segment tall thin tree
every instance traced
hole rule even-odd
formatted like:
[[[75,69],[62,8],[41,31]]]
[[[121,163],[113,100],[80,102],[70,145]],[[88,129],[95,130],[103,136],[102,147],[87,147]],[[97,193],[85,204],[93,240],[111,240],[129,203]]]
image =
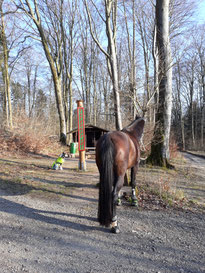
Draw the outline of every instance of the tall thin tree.
[[[10,78],[9,73],[9,65],[8,63],[9,51],[7,43],[7,39],[5,31],[5,26],[3,8],[3,1],[0,1],[0,14],[1,18],[0,31],[0,39],[2,44],[3,52],[3,70],[4,88],[5,86],[4,93],[4,106],[6,122],[7,126],[9,126],[11,129],[13,126],[12,108],[11,99]]]

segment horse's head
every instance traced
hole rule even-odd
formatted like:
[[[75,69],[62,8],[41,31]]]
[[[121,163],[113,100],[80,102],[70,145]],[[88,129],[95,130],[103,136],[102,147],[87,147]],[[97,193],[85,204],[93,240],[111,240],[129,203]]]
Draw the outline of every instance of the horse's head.
[[[141,117],[137,115],[136,114],[135,120],[141,119]]]
[[[144,118],[138,117],[136,120],[135,130],[136,130],[138,140],[140,140],[140,139],[142,136],[144,128],[145,122]]]

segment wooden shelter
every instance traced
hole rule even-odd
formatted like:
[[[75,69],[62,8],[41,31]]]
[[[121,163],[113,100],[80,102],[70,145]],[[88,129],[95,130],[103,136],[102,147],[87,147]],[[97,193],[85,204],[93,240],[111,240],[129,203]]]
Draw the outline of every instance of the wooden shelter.
[[[102,128],[89,124],[85,124],[85,144],[86,148],[94,148],[96,145],[98,139],[104,134],[108,132],[108,130]],[[66,134],[72,134],[73,140],[73,142],[78,142],[78,129],[76,128]]]

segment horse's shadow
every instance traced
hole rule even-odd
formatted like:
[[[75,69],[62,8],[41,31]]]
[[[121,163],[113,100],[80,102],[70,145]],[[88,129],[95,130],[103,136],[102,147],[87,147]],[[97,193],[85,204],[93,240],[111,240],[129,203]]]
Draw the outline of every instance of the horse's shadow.
[[[0,211],[3,212],[10,214],[16,215],[21,217],[31,219],[37,221],[44,222],[48,224],[55,225],[63,227],[70,229],[81,231],[95,231],[95,230],[99,231],[108,232],[108,230],[102,227],[98,226],[97,225],[97,219],[94,217],[80,215],[62,212],[51,211],[35,209],[6,199],[0,197]],[[77,219],[83,219],[90,222],[90,225],[88,224],[79,223]],[[57,218],[57,216],[61,216],[69,218],[65,220]],[[77,220],[75,221],[76,220],[71,221],[70,218],[75,219]]]

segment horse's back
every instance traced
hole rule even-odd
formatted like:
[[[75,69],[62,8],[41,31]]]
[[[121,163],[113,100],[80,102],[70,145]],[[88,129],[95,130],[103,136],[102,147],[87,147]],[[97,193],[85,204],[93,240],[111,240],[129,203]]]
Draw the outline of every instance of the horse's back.
[[[99,139],[97,144],[96,147],[96,163],[99,169],[102,162],[103,153],[105,153],[105,150],[108,150],[108,146],[112,146],[113,160],[114,167],[117,172],[118,173],[123,174],[127,169],[132,167],[137,164],[138,164],[139,158],[139,147],[138,140],[134,139],[127,134],[127,133],[120,131],[114,131],[108,133],[104,135]]]
[[[114,144],[115,148],[115,162],[118,162],[118,169],[123,168],[123,171],[132,167],[138,164],[140,159],[140,148],[138,140],[126,133],[121,131],[115,131],[111,136],[111,138]]]

